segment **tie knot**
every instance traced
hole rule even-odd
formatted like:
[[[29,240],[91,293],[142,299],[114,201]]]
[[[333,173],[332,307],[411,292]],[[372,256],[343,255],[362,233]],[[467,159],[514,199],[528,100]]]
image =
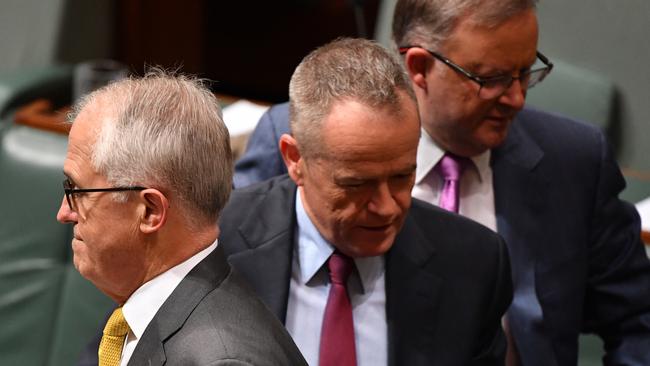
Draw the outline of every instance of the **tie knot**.
[[[354,268],[354,263],[353,259],[337,251],[335,251],[330,257],[328,261],[328,267],[330,275],[330,279],[332,283],[335,283],[345,285],[349,276]]]
[[[129,331],[129,327],[123,315],[122,307],[117,307],[112,314],[108,320],[104,329],[103,334],[111,336],[122,337],[126,335]]]
[[[436,166],[437,170],[445,181],[458,181],[460,178],[464,169],[470,164],[470,160],[467,158],[458,156],[450,153],[446,153]]]

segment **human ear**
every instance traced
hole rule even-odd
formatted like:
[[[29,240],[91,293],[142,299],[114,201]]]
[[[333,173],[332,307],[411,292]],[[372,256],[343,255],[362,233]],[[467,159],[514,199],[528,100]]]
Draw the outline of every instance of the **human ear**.
[[[433,63],[431,62],[431,58],[427,51],[418,47],[409,48],[404,55],[404,61],[405,67],[414,88],[419,88],[425,90],[427,89],[427,73],[432,72]]]
[[[303,177],[303,160],[296,141],[294,137],[288,134],[284,134],[280,137],[279,144],[279,148],[283,159],[290,177],[298,186],[302,185]]]
[[[151,189],[146,189],[140,192],[141,203],[143,207],[143,211],[140,219],[140,230],[147,235],[158,231],[164,226],[168,216],[169,203],[167,197],[161,192],[159,190],[150,188]]]

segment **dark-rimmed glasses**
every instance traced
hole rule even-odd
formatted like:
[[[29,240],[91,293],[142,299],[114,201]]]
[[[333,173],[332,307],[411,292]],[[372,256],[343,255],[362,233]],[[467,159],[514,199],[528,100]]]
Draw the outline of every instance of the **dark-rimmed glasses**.
[[[526,90],[531,88],[543,80],[551,72],[553,65],[548,58],[537,50],[537,57],[544,65],[543,67],[521,72],[519,76],[506,75],[486,78],[478,76],[466,70],[440,54],[429,50],[420,46],[406,46],[399,48],[399,53],[403,55],[411,48],[420,48],[426,51],[432,56],[479,85],[478,96],[479,98],[487,100],[499,97],[507,91],[515,80],[519,80],[522,90]]]
[[[145,187],[135,186],[116,187],[106,188],[99,188],[83,189],[73,188],[74,184],[70,181],[69,177],[63,180],[63,187],[66,198],[68,205],[72,211],[76,211],[76,208],[74,204],[74,195],[80,193],[103,192],[135,191],[140,191],[146,189]]]

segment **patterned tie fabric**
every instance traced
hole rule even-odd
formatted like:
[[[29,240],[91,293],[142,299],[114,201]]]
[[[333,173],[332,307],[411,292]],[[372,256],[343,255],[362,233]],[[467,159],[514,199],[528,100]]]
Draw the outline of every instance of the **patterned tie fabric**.
[[[99,360],[99,366],[118,366],[120,363],[122,350],[125,340],[125,338],[129,331],[129,327],[123,315],[121,306],[113,312],[104,329],[98,352]]]
[[[347,290],[347,280],[354,268],[354,262],[352,258],[335,251],[328,260],[328,265],[331,283],[329,294],[322,325],[319,354],[319,366],[356,366],[356,355],[352,308]]]
[[[434,169],[441,175],[444,181],[444,185],[441,194],[439,205],[442,208],[452,212],[458,213],[459,207],[459,193],[460,179],[463,171],[471,162],[468,158],[460,157],[447,152],[438,163]]]

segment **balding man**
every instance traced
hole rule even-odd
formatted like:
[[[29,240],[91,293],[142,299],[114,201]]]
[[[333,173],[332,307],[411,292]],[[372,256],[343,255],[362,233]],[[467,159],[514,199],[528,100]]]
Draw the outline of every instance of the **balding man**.
[[[304,360],[282,326],[230,268],[225,259],[216,222],[230,194],[232,174],[229,136],[214,96],[196,80],[157,72],[140,79],[119,81],[89,95],[77,106],[70,133],[68,151],[64,165],[64,197],[57,218],[60,222],[75,225],[72,246],[75,266],[82,275],[119,305],[106,324],[99,348],[99,365],[305,365]]]

